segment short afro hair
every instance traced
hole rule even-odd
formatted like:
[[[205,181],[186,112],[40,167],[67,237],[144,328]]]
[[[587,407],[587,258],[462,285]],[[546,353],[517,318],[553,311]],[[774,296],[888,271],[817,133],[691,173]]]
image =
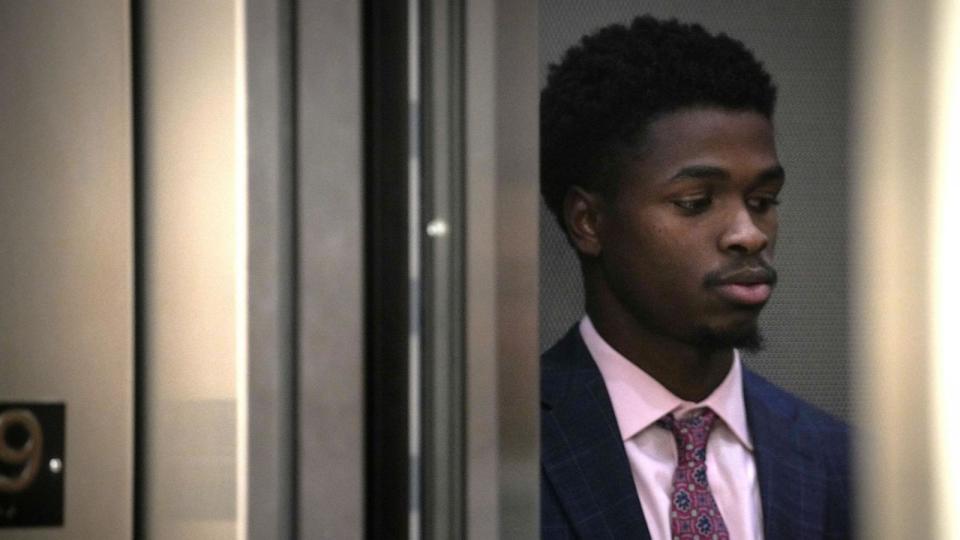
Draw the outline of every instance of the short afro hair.
[[[686,24],[673,20],[662,21],[647,15],[635,18],[629,27],[615,23],[583,37],[579,44],[568,50],[560,63],[550,65],[547,84],[540,95],[540,140],[541,194],[563,229],[563,201],[570,186],[577,185],[591,192],[615,193],[617,181],[622,169],[626,152],[642,143],[648,124],[665,114],[695,107],[714,107],[733,110],[751,110],[771,119],[776,99],[776,89],[762,65],[742,43],[723,34],[713,35],[697,24]]]

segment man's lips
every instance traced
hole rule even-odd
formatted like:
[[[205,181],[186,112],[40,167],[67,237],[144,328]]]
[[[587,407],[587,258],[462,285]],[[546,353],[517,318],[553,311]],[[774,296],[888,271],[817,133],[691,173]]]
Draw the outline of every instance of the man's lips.
[[[721,297],[733,303],[745,305],[759,305],[764,303],[771,297],[773,286],[776,281],[776,273],[770,265],[762,264],[758,266],[742,267],[722,274],[718,276],[710,276],[707,280],[707,285],[715,289]]]
[[[748,305],[764,304],[772,294],[772,286],[764,283],[748,284],[739,284],[735,283],[717,286],[715,290],[724,298],[734,303]]]

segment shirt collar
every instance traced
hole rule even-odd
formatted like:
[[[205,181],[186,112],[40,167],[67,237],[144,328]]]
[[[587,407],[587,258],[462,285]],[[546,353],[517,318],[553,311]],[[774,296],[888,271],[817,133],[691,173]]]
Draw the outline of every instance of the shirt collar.
[[[631,362],[614,349],[599,335],[588,316],[584,316],[579,325],[579,331],[605,382],[617,420],[622,440],[627,441],[666,415],[672,412],[681,417],[692,409],[708,407],[717,414],[747,449],[752,451],[753,447],[747,426],[742,384],[742,370],[739,351],[734,350],[734,359],[730,370],[720,385],[703,401],[695,403],[684,400],[673,394],[651,376]]]

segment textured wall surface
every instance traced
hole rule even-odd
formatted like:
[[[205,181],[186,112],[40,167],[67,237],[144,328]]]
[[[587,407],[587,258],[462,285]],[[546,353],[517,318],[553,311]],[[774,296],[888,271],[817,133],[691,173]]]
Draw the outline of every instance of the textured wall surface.
[[[541,0],[540,9],[541,82],[545,80],[547,64],[557,62],[564,51],[586,33],[614,22],[624,23],[642,13],[700,23],[713,32],[724,32],[744,42],[768,68],[780,90],[775,121],[780,159],[787,171],[787,183],[782,195],[776,266],[780,275],[778,288],[761,318],[767,349],[746,359],[747,365],[784,387],[840,417],[850,419],[854,407],[849,398],[847,256],[849,213],[847,170],[849,87],[851,75],[851,12],[845,2],[793,2],[782,0],[767,2],[584,0]],[[545,350],[583,313],[582,289],[576,259],[546,208],[541,206],[540,341]]]

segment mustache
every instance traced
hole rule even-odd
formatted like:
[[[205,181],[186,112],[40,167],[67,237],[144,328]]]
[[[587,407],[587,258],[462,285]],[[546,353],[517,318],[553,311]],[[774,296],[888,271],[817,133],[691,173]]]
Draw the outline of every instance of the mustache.
[[[704,279],[704,286],[712,287],[737,283],[742,284],[755,284],[764,283],[772,286],[776,284],[778,278],[776,270],[768,263],[761,259],[756,258],[745,260],[741,260],[731,265],[708,273]]]

